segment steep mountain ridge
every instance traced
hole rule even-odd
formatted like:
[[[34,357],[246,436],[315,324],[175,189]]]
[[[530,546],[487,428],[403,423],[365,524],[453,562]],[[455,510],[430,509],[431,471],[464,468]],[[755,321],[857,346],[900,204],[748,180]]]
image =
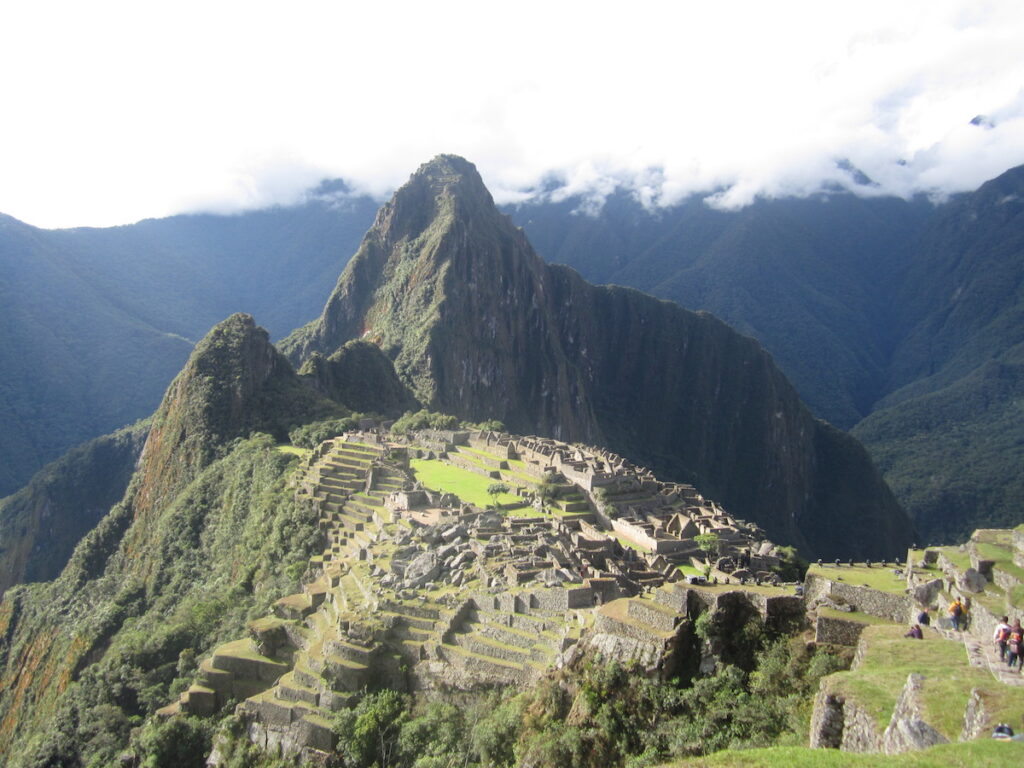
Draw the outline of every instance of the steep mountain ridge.
[[[923,199],[908,202],[894,198],[864,198],[846,193],[825,194],[803,199],[758,200],[739,211],[715,210],[697,195],[667,209],[648,210],[627,191],[618,190],[592,215],[574,213],[582,200],[525,202],[505,209],[524,228],[538,253],[547,261],[568,264],[594,283],[614,283],[634,287],[694,310],[709,310],[739,331],[757,338],[769,351],[816,414],[845,429],[863,419],[881,393],[895,341],[891,336],[896,307],[886,296],[887,287],[897,285],[908,248],[935,209]]]
[[[265,330],[257,326],[251,316],[238,313],[214,327],[196,347],[185,367],[171,384],[154,416],[141,457],[138,481],[130,490],[131,506],[136,522],[156,513],[218,455],[221,446],[257,430],[285,440],[289,428],[304,422],[346,414],[344,410],[306,386],[281,354],[273,347]],[[146,526],[138,526],[139,537],[145,538]]]
[[[692,481],[741,515],[762,525],[775,540],[793,543],[822,556],[849,552],[882,555],[910,536],[910,525],[858,444],[814,419],[762,348],[709,315],[698,315],[632,290],[590,286],[569,268],[545,266],[520,230],[496,209],[474,166],[461,158],[442,155],[421,167],[382,209],[317,320],[292,334],[280,347],[295,362],[315,353],[326,354],[353,337],[372,340],[391,358],[400,377],[427,406],[472,420],[499,418],[512,430],[606,445],[668,477]]]
[[[56,581],[11,587],[0,605],[0,762],[17,755],[16,765],[59,764],[76,759],[63,750],[83,748],[94,710],[103,718],[115,708],[120,719],[101,728],[126,729],[128,713],[148,714],[147,686],[164,696],[183,650],[192,655],[179,674],[192,675],[196,651],[220,631],[234,635],[242,630],[247,610],[255,605],[265,613],[271,600],[294,588],[317,540],[316,521],[303,512],[284,483],[295,456],[278,451],[268,433],[284,436],[290,427],[348,411],[317,393],[289,365],[249,315],[235,314],[213,328],[196,347],[154,414],[136,471],[123,497],[79,543]],[[80,684],[85,669],[91,670],[87,685]]]
[[[1020,521],[1019,467],[1024,455],[1018,400],[1024,373],[1019,367],[1024,319],[1024,167],[1012,169],[978,189],[941,204],[831,193],[805,199],[760,200],[737,212],[714,211],[696,197],[667,210],[650,212],[624,192],[614,193],[595,216],[571,215],[580,199],[519,205],[509,210],[546,259],[573,264],[586,278],[629,284],[694,309],[708,309],[741,331],[759,339],[816,412],[852,432],[867,447],[925,541],[955,541],[980,525],[1009,525]]]
[[[14,492],[28,481],[34,472],[76,445],[152,414],[172,377],[182,368],[196,339],[224,317],[241,310],[256,315],[277,338],[308,319],[359,242],[378,205],[371,199],[324,187],[302,204],[231,215],[185,215],[102,229],[41,230],[0,214],[0,332],[0,497]]]

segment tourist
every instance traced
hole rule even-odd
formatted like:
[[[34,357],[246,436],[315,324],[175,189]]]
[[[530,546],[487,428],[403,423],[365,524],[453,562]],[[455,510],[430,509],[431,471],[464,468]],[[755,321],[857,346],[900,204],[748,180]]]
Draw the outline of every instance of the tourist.
[[[993,636],[993,641],[996,645],[999,651],[1001,661],[1006,661],[1007,649],[1011,628],[1008,622],[1008,617],[1004,616],[995,628]]]
[[[1008,666],[1012,669],[1016,664],[1019,673],[1024,662],[1021,658],[1024,647],[1024,630],[1022,630],[1020,619],[1017,619],[1011,628],[1008,640]]]
[[[959,631],[966,628],[967,620],[967,610],[958,596],[949,607],[948,611],[952,621],[953,629]]]
[[[921,626],[915,623],[905,635],[905,637],[916,639],[923,639],[923,632]]]
[[[930,626],[930,617],[929,610],[926,606],[919,614],[917,617],[917,623],[923,626]]]

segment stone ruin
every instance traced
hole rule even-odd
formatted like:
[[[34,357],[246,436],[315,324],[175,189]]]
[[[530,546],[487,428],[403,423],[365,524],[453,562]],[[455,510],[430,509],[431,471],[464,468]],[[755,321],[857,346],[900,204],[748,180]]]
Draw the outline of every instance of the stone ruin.
[[[249,637],[219,646],[201,665],[197,682],[159,714],[209,715],[235,699],[251,740],[265,748],[306,757],[333,749],[330,712],[352,705],[366,690],[384,686],[409,691],[527,684],[587,647],[662,674],[688,615],[705,609],[720,598],[685,583],[679,565],[706,567],[694,536],[715,532],[719,546],[710,570],[716,581],[773,581],[778,557],[758,527],[735,519],[687,485],[660,482],[647,470],[609,452],[537,437],[515,437],[491,432],[435,431],[404,437],[374,432],[350,433],[322,444],[309,456],[295,493],[319,519],[325,550],[311,561],[303,592],[278,599],[272,616],[249,623]],[[518,501],[482,510],[452,495],[421,486],[410,469],[411,458],[435,458],[508,485]],[[767,617],[803,613],[799,597],[757,598],[755,609]]]

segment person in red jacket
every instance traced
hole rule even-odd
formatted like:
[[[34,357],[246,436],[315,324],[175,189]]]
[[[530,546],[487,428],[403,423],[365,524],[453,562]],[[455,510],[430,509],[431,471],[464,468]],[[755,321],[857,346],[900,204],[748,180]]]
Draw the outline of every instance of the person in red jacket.
[[[1007,645],[1009,653],[1008,658],[1008,667],[1013,668],[1016,664],[1020,673],[1023,664],[1022,659],[1022,655],[1024,655],[1024,630],[1022,630],[1020,619],[1017,619],[1012,627],[1011,627]]]

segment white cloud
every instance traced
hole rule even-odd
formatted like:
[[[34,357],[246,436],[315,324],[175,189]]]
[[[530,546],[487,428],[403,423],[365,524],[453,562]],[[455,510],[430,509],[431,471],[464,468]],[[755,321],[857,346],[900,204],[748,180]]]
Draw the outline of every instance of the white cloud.
[[[362,4],[316,0],[290,4],[262,2],[80,3],[7,3],[0,12],[0,210],[40,226],[104,225],[199,208],[223,211],[292,200],[319,177],[338,176],[381,196],[437,152],[458,152],[476,163],[498,198],[523,199],[522,191],[552,177],[595,200],[615,183],[626,183],[650,204],[669,203],[693,192],[714,194],[717,205],[743,205],[758,195],[808,194],[824,183],[852,183],[836,162],[845,158],[892,194],[966,190],[1024,160],[1024,7],[1018,1],[916,0],[836,4],[811,0],[692,3],[521,2],[511,6],[472,2]],[[992,119],[991,129],[969,123],[979,113]]]

